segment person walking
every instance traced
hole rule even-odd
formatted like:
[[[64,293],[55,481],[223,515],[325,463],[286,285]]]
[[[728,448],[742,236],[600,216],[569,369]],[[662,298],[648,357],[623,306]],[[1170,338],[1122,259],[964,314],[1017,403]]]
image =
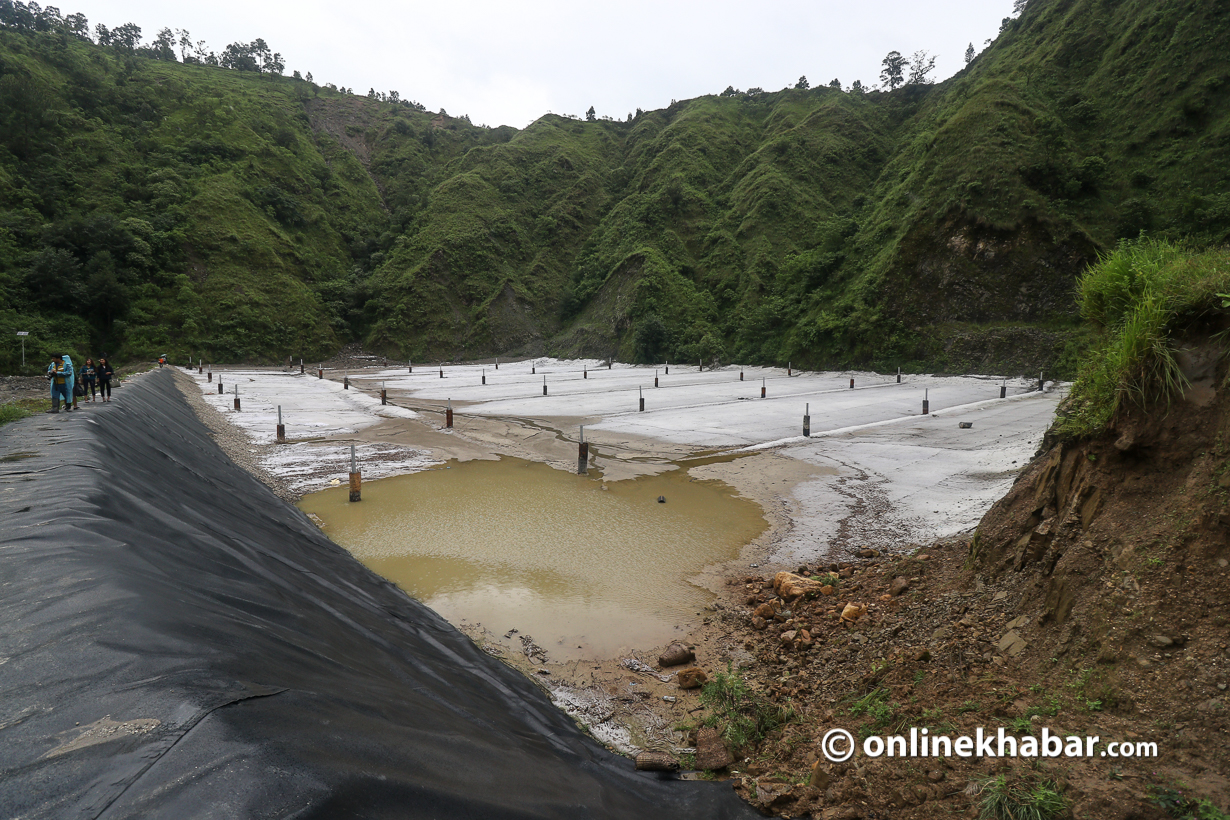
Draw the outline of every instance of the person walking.
[[[71,394],[74,377],[71,356],[66,355],[53,355],[52,360],[47,370],[47,377],[50,384],[52,406],[48,413],[60,413],[60,400],[64,401],[66,412],[72,410],[72,398]]]
[[[87,358],[82,368],[81,373],[84,390],[84,397],[87,402],[93,402],[96,397],[96,370],[94,362],[92,358]]]
[[[95,369],[98,382],[99,394],[102,401],[108,403],[111,399],[111,383],[114,372],[106,357],[100,357]]]

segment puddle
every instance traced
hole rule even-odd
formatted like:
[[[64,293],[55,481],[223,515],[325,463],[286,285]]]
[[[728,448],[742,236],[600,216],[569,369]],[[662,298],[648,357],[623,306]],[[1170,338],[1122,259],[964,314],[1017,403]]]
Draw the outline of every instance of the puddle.
[[[625,647],[654,647],[679,636],[713,595],[685,580],[709,564],[729,560],[767,527],[760,507],[719,481],[692,480],[683,469],[614,483],[566,473],[535,462],[506,458],[499,461],[472,461],[363,484],[363,501],[350,504],[346,486],[306,495],[298,506],[323,521],[325,532],[375,572],[391,580],[455,624],[478,624],[498,636],[516,629],[546,650],[552,661],[614,657]]]

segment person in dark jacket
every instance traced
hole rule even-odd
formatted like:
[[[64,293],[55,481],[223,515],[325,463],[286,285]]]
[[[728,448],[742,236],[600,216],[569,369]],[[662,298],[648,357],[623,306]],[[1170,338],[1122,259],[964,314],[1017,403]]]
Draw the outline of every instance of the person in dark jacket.
[[[96,369],[92,358],[87,358],[81,370],[81,376],[83,387],[83,396],[87,402],[91,402],[95,400],[96,392]]]
[[[106,357],[100,357],[95,369],[98,382],[99,394],[103,402],[109,402],[111,399],[111,383],[114,372]]]

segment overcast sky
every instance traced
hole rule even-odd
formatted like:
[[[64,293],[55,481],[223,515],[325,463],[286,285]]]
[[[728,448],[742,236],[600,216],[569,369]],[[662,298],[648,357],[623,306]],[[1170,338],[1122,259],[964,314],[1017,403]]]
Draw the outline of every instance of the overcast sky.
[[[431,3],[378,0],[213,0],[181,5],[158,0],[59,0],[62,14],[79,12],[112,28],[131,21],[141,27],[146,42],[161,28],[185,29],[219,54],[228,43],[263,38],[285,61],[287,71],[312,72],[317,83],[329,82],[361,92],[390,90],[457,117],[467,113],[475,124],[525,126],[546,112],[581,115],[593,104],[599,116],[625,117],[636,108],[651,110],[728,87],[779,90],[805,74],[813,86],[839,78],[845,87],[857,78],[867,85],[877,83],[882,58],[893,49],[908,56],[922,48],[938,56],[935,79],[944,79],[960,69],[968,43],[980,50],[1011,10],[1012,0],[811,0],[763,0],[759,2],[640,0],[601,3],[554,0],[437,0]]]

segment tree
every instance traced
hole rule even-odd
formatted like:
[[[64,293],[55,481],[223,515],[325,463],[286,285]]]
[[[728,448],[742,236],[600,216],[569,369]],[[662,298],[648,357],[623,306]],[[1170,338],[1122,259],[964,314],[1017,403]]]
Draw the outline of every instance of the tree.
[[[856,94],[861,94],[865,93],[867,89],[863,85],[860,80],[856,79],[853,83],[850,88],[850,92]]]
[[[162,28],[147,50],[156,59],[173,62],[176,61],[175,51],[176,39],[174,34],[170,28]]]
[[[240,43],[230,43],[224,50],[220,59],[221,66],[233,70],[259,72],[260,68],[248,44]]]
[[[95,39],[98,45],[103,46],[110,46],[112,41],[112,36],[107,26],[100,23],[95,26]]]
[[[975,59],[976,53],[973,45],[971,41],[965,53],[965,64],[968,65]]]
[[[66,17],[64,23],[64,27],[67,32],[83,40],[90,40],[90,29],[87,18],[82,13],[75,13]]]
[[[908,81],[909,85],[924,85],[934,82],[926,76],[934,70],[936,57],[928,54],[924,49],[914,53],[909,64],[912,66]]]
[[[842,87],[841,83],[838,78],[834,78],[829,84],[830,88],[841,91]]]
[[[1013,9],[1013,13],[1019,16],[1021,14],[1025,11],[1029,4],[1030,0],[1014,0]]]
[[[314,83],[314,79],[312,74],[310,71],[306,73],[305,78],[308,83]]]
[[[904,83],[904,70],[910,66],[908,62],[898,51],[890,51],[882,62],[883,68],[880,77],[882,82],[888,85],[891,92]]]
[[[795,87],[800,90],[808,90],[810,87],[809,83],[805,75],[800,77]]]
[[[596,112],[594,106],[591,105],[586,113],[586,120],[591,122],[596,121]]]
[[[398,91],[394,90],[390,90],[388,94],[388,100],[390,103],[397,104],[401,102],[400,95]]]
[[[132,23],[127,23],[118,27],[111,31],[111,44],[122,51],[133,52],[137,48],[140,43],[141,37],[141,28]]]

